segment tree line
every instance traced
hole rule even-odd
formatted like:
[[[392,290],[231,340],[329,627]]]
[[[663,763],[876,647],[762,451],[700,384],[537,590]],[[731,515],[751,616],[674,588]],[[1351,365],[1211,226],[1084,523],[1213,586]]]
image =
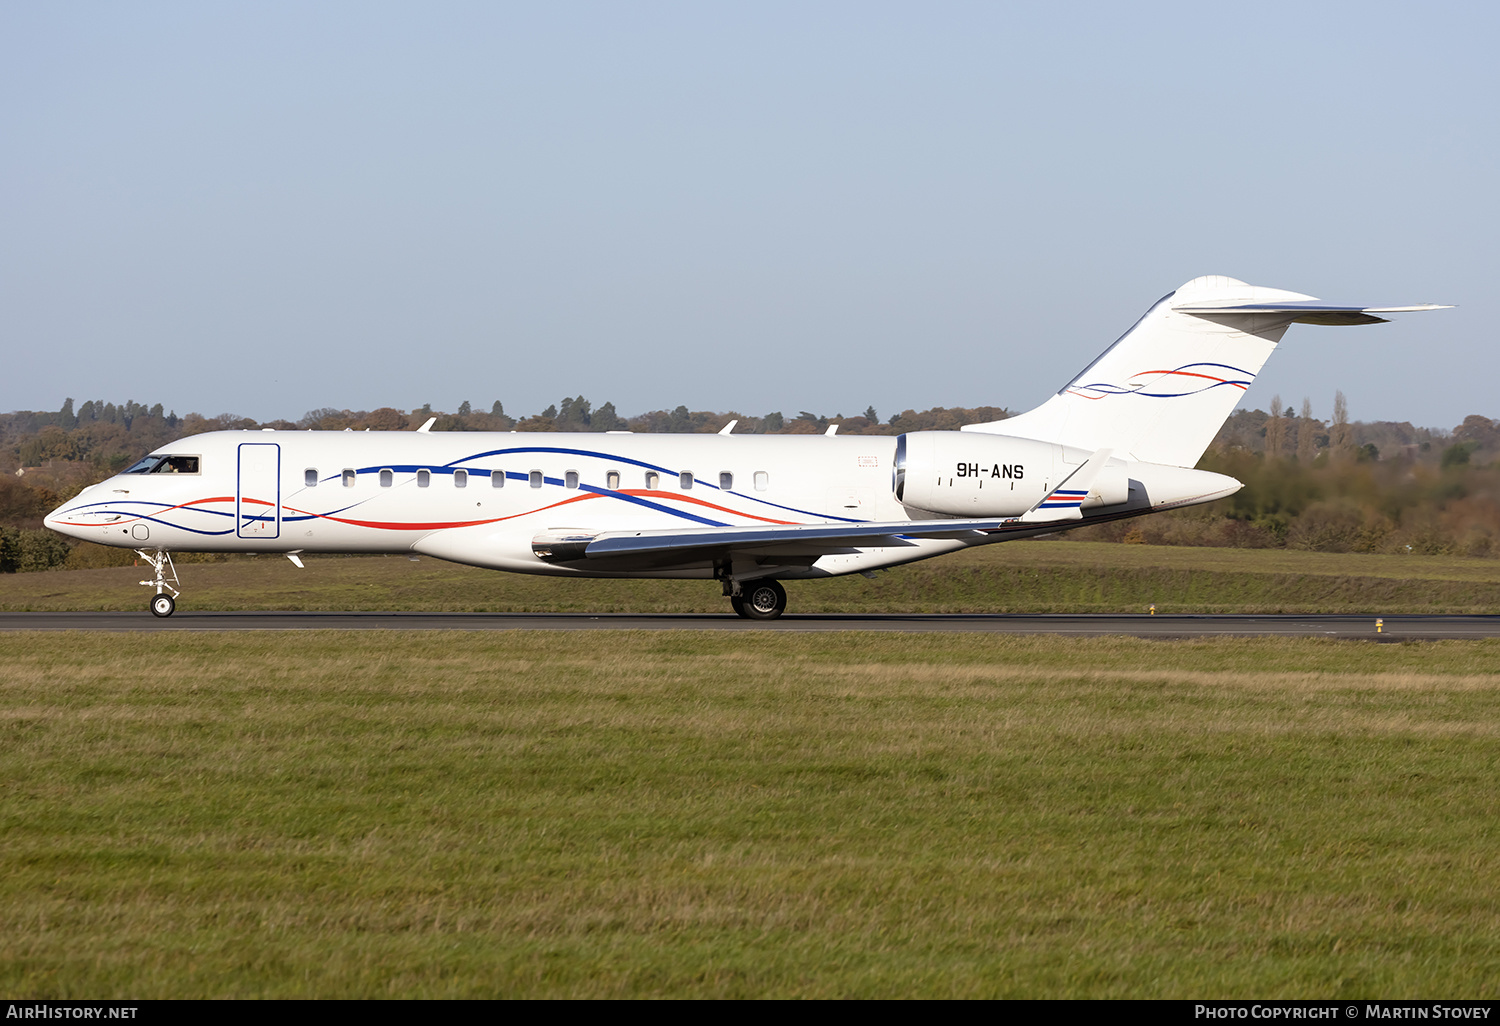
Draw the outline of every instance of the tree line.
[[[20,411],[0,415],[0,471],[40,470],[36,481],[54,480],[65,487],[99,480],[128,466],[144,454],[183,436],[217,430],[274,428],[280,430],[409,430],[435,418],[434,431],[716,432],[736,420],[736,433],[822,434],[834,422],[844,434],[896,434],[909,430],[950,430],[966,423],[1004,418],[1009,412],[1000,407],[906,410],[882,422],[872,406],[858,416],[826,415],[802,410],[792,417],[779,411],[757,416],[731,412],[691,411],[684,405],[622,418],[610,401],[596,407],[582,395],[565,398],[541,411],[518,418],[508,415],[498,400],[486,412],[465,400],[454,412],[434,410],[430,403],[405,411],[387,407],[370,410],[323,408],[311,410],[296,422],[283,419],[260,421],[227,413],[209,418],[193,412],[181,417],[157,404],[86,402],[76,409],[69,398],[58,412]]]
[[[1500,422],[1472,414],[1451,430],[1413,427],[1409,422],[1351,422],[1343,393],[1335,393],[1329,419],[1316,418],[1310,398],[1295,408],[1274,396],[1267,410],[1239,409],[1226,422],[1199,466],[1234,476],[1247,486],[1234,496],[1208,506],[1070,532],[1063,537],[1141,543],[1271,547],[1332,551],[1441,553],[1479,557],[1500,556]],[[1000,407],[909,409],[881,420],[873,406],[853,416],[807,412],[754,415],[691,410],[685,405],[623,417],[609,401],[596,407],[581,395],[565,398],[536,413],[513,418],[497,400],[486,411],[466,401],[451,413],[431,408],[312,409],[296,422],[169,411],[158,405],[67,400],[57,412],[19,411],[0,415],[0,572],[129,562],[129,553],[73,543],[41,528],[41,516],[84,486],[114,474],[146,453],[187,435],[223,429],[411,430],[434,418],[434,431],[716,432],[736,420],[735,433],[822,434],[834,423],[841,434],[893,435],[915,430],[955,430],[963,424],[1004,419],[1010,412]]]

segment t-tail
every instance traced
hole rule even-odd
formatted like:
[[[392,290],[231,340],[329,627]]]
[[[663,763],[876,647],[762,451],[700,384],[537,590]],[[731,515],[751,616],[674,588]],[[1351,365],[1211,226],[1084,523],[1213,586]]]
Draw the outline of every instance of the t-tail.
[[[1291,324],[1358,325],[1386,322],[1380,314],[1440,309],[1437,305],[1378,307],[1330,304],[1302,294],[1254,285],[1223,276],[1205,276],[1191,280],[1153,305],[1126,333],[1042,406],[1011,419],[966,426],[962,429],[1049,441],[1085,451],[1109,449],[1126,460],[1186,468],[1194,466],[1237,405]]]

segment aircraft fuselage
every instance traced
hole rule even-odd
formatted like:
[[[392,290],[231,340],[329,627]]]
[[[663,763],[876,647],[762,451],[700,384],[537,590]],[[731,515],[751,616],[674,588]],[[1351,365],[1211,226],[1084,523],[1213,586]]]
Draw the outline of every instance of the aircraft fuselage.
[[[48,526],[82,540],[137,549],[287,553],[420,553],[471,565],[518,572],[563,575],[654,577],[714,577],[714,560],[701,554],[571,565],[538,555],[539,537],[693,528],[924,522],[959,515],[972,497],[1009,502],[1000,508],[974,506],[974,515],[1017,515],[1043,499],[1062,476],[1088,456],[1028,440],[943,432],[955,443],[977,449],[921,470],[925,491],[952,495],[953,512],[936,513],[903,505],[892,487],[898,439],[890,436],[230,431],[193,436],[156,451],[165,462],[152,471],[120,474],[87,489],[48,517]],[[951,538],[909,538],[896,545],[844,546],[840,552],[810,550],[800,559],[784,544],[758,561],[767,574],[783,578],[834,576],[922,559],[975,544],[1055,530],[1070,523]],[[1237,484],[1216,474],[1157,467],[1181,481],[1110,509],[1111,516],[1212,498]],[[753,576],[756,553],[737,554]]]

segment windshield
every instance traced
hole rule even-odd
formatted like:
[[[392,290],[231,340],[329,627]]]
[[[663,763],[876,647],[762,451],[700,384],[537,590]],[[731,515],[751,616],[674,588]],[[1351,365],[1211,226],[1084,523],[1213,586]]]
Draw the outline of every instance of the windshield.
[[[121,473],[128,474],[146,474],[159,473],[182,474],[200,474],[200,457],[193,455],[165,455],[155,454],[145,457]]]

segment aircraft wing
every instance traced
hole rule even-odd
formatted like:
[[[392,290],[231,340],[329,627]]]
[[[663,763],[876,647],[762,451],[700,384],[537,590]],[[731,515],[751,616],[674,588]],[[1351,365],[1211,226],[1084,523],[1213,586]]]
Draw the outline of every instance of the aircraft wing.
[[[538,535],[532,542],[533,551],[547,562],[581,563],[635,561],[682,563],[718,559],[737,553],[768,557],[783,556],[802,563],[821,555],[850,552],[861,547],[896,547],[912,545],[918,539],[959,538],[1006,528],[1035,527],[1010,518],[776,525],[606,532],[558,531]]]

